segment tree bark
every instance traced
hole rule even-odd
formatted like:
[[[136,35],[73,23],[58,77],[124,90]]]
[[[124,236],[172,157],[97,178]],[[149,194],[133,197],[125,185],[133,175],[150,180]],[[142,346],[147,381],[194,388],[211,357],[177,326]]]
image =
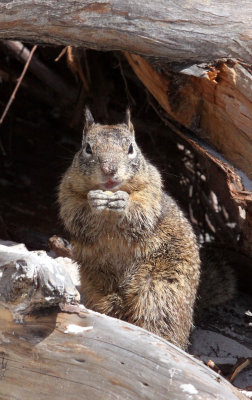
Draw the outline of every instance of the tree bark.
[[[197,152],[203,156],[210,187],[233,216],[241,233],[240,249],[251,258],[252,254],[252,172],[251,168],[252,158],[252,99],[251,95],[252,81],[252,74],[238,63],[230,65],[223,63],[217,68],[200,72],[202,76],[196,76],[195,70],[187,71],[187,73],[177,73],[166,68],[165,64],[159,63],[153,67],[150,63],[140,56],[126,52],[125,56],[136,74],[167,114],[188,130],[175,129],[175,133],[187,141]],[[174,130],[174,124],[167,122],[170,128]],[[234,170],[233,166],[239,169]]]
[[[85,46],[102,50],[125,50],[149,56],[161,57],[167,59],[171,62],[196,63],[201,61],[206,62],[218,59],[233,58],[239,58],[246,62],[250,63],[252,58],[252,33],[251,29],[252,9],[252,4],[250,0],[210,0],[206,2],[199,0],[160,0],[156,1],[150,0],[127,1],[117,0],[84,0],[70,1],[44,0],[36,1],[32,0],[14,1],[0,0],[0,37],[4,39],[17,39],[28,42],[45,43],[79,46]]]
[[[137,76],[152,94],[167,113],[182,125],[190,129],[200,137],[215,147],[231,164],[245,172],[248,178],[252,180],[252,172],[251,168],[252,154],[252,74],[238,63],[230,65],[224,63],[215,68],[213,67],[209,70],[202,70],[202,77],[194,76],[194,71],[188,72],[188,74],[165,71],[158,72],[141,56],[125,53],[126,57]],[[159,68],[164,69],[165,64],[159,64]]]

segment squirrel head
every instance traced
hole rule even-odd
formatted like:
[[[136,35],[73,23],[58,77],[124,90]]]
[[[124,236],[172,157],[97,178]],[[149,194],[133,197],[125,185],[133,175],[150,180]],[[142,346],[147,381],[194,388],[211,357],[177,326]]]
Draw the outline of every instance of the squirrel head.
[[[81,149],[78,153],[78,166],[87,181],[89,190],[97,188],[105,190],[117,190],[128,187],[139,171],[140,165],[144,163],[144,159],[136,143],[135,139],[134,128],[131,121],[129,108],[127,108],[125,122],[114,125],[102,125],[95,122],[90,110],[86,106],[85,113],[85,122]]]

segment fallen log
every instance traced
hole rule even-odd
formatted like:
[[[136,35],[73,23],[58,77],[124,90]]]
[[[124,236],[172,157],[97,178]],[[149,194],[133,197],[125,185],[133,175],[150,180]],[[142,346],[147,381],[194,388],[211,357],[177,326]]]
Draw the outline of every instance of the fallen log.
[[[0,375],[1,379],[0,396],[2,400],[8,400],[12,398],[29,400],[38,399],[100,399],[153,399],[178,400],[182,399],[209,400],[220,399],[239,400],[246,399],[239,391],[217,374],[189,355],[158,337],[142,329],[124,322],[87,310],[80,306],[63,306],[61,312],[52,311],[47,316],[25,317],[23,324],[16,324],[6,306],[0,305]]]
[[[252,159],[252,74],[238,63],[227,64],[223,63],[218,66],[201,70],[201,77],[194,76],[194,70],[189,70],[178,73],[171,71],[162,71],[166,65],[160,63],[161,72],[156,71],[153,66],[140,56],[132,54],[125,53],[127,59],[138,77],[168,114],[182,125],[190,129],[207,142],[211,144],[229,160],[231,164],[245,172],[249,179],[252,179],[251,163]]]
[[[230,65],[224,63],[218,67],[201,71],[201,76],[197,76],[193,70],[180,73],[165,69],[165,64],[159,63],[157,68],[140,56],[126,52],[125,56],[136,74],[167,114],[163,118],[165,122],[178,136],[183,138],[200,155],[202,165],[205,169],[210,188],[220,199],[239,228],[242,236],[238,247],[251,258],[252,254],[252,187],[251,183],[252,175],[251,167],[252,157],[252,103],[251,98],[252,74],[237,63]],[[182,128],[176,128],[167,116],[180,123]]]
[[[1,246],[0,252],[0,400],[9,400],[14,398],[18,400],[49,399],[110,399],[173,399],[218,400],[222,399],[237,400],[246,399],[237,389],[219,375],[188,354],[155,335],[133,325],[86,309],[83,305],[63,304],[58,301],[76,302],[77,297],[66,269],[60,266],[43,252],[28,252],[23,245],[13,247]],[[60,305],[60,310],[56,309],[54,305]],[[65,279],[62,287],[62,275]]]
[[[19,1],[0,1],[0,37],[4,39],[17,39],[29,42],[83,46],[106,50],[125,50],[145,55],[159,57],[167,59],[171,62],[196,63],[200,61],[206,62],[218,59],[235,58],[240,58],[245,62],[251,63],[252,51],[252,36],[251,27],[252,5],[250,0],[234,1],[210,0],[204,3],[200,0],[179,1],[163,0],[153,1],[139,0],[135,2],[125,2],[121,0],[75,1],[51,1],[45,0],[38,2],[31,0]]]

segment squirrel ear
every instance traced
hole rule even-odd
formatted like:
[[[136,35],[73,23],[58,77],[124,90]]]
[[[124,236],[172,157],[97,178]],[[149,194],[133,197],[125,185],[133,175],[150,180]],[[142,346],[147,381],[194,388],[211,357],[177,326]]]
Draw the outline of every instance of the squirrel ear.
[[[93,124],[94,124],[94,119],[90,110],[87,105],[84,110],[85,119],[84,132]]]
[[[129,130],[132,134],[133,136],[134,134],[134,129],[133,125],[131,121],[131,116],[130,109],[129,106],[126,110],[126,120],[125,118],[126,126],[127,124]]]

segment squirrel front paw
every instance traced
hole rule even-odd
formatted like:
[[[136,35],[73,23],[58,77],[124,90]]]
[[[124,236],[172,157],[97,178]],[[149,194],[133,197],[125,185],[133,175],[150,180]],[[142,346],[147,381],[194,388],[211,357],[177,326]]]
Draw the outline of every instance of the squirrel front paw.
[[[97,211],[101,211],[106,209],[108,205],[108,194],[102,190],[92,190],[88,192],[87,197],[89,204],[92,210]]]
[[[123,211],[127,208],[129,199],[129,195],[127,192],[123,191],[118,191],[114,193],[112,194],[114,195],[109,196],[108,205],[108,209],[112,211],[118,212],[122,212]]]
[[[113,192],[98,190],[92,190],[88,193],[87,197],[90,207],[95,211],[99,211],[108,210],[117,212],[121,212],[125,210],[128,204],[129,196],[127,192],[121,191]]]

